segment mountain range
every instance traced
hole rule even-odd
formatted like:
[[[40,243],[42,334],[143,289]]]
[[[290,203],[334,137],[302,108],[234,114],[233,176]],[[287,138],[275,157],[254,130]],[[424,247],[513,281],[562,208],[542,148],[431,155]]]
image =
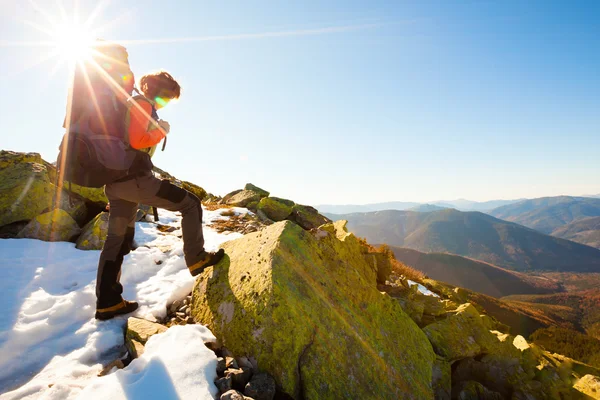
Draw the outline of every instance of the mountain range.
[[[479,202],[463,199],[449,201],[443,200],[426,203],[410,202],[386,202],[361,205],[335,205],[327,204],[315,206],[320,212],[325,213],[342,214],[358,212],[366,212],[390,210],[405,210],[422,211],[418,208],[424,207],[424,211],[434,211],[430,208],[434,206],[440,209],[447,208],[454,208],[461,211],[488,211],[498,207],[518,202],[525,199],[511,200],[495,200]]]
[[[484,261],[506,269],[518,271],[565,271],[600,272],[600,250],[563,239],[547,235],[515,223],[501,220],[479,212],[463,212],[452,209],[424,213],[392,210],[364,213],[338,214],[325,214],[333,220],[343,219],[348,221],[348,228],[358,236],[365,237],[370,243],[379,243],[410,248],[425,252],[435,252],[450,253]]]

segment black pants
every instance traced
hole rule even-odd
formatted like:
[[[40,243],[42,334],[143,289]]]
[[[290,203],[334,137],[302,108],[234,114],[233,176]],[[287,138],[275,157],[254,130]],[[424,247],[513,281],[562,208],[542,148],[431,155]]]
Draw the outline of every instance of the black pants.
[[[199,261],[204,250],[204,240],[202,230],[202,210],[200,201],[195,195],[164,180],[162,181],[151,175],[147,175],[120,182],[107,185],[105,191],[110,203],[108,235],[100,256],[97,278],[96,292],[97,298],[97,309],[102,309],[114,306],[122,301],[123,288],[119,281],[124,256],[131,251],[135,230],[135,219],[139,203],[182,213],[182,229],[184,245],[183,249],[186,262],[188,267]]]

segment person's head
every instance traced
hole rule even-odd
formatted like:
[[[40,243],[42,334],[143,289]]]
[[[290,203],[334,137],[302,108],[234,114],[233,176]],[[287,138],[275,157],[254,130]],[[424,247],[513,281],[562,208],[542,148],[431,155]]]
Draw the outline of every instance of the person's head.
[[[145,97],[155,102],[157,108],[163,108],[171,99],[178,99],[180,96],[181,88],[177,81],[168,73],[164,71],[147,74],[141,77],[139,86],[142,93]]]

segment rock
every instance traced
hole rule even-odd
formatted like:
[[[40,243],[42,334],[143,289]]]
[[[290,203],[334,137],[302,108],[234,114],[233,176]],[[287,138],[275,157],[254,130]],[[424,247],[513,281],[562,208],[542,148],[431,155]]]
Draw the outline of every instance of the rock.
[[[232,380],[230,376],[226,376],[228,377],[223,377],[219,378],[215,381],[215,385],[216,385],[220,393],[225,393],[231,390],[232,390]]]
[[[235,390],[231,390],[221,395],[220,400],[245,400],[245,398],[243,394]]]
[[[221,200],[221,204],[228,204],[229,199],[230,199],[237,194],[243,191],[243,189],[239,189],[231,192],[224,196]]]
[[[248,384],[246,384],[244,391],[244,395],[251,397],[256,400],[273,400],[276,392],[276,383],[274,379],[268,374],[263,372],[254,375]]]
[[[101,377],[109,374],[115,368],[119,369],[123,369],[125,366],[122,360],[118,359],[110,363],[103,368],[103,369],[97,376]]]
[[[44,165],[37,163],[26,162],[28,163],[19,163],[0,169],[0,211],[0,226],[6,225],[20,221],[30,221],[45,210],[52,208],[52,203],[55,192],[55,187],[50,180],[47,169]]]
[[[232,357],[227,357],[225,358],[226,362],[226,368],[237,369],[239,368],[239,365],[237,363],[236,359]]]
[[[267,197],[261,199],[257,206],[257,210],[263,213],[271,220],[276,221],[280,221],[284,220],[289,217],[292,212],[292,207],[287,205],[285,202],[279,201],[277,198]]]
[[[217,360],[217,375],[220,376],[224,376],[225,372],[227,368],[226,363],[226,361],[224,357],[218,357]]]
[[[392,267],[390,258],[387,254],[379,252],[369,252],[367,258],[370,259],[373,264],[373,268],[377,271],[377,283],[384,284],[391,273]]]
[[[109,214],[108,212],[103,212],[99,214],[82,229],[82,232],[76,243],[76,248],[82,250],[101,250],[107,238]]]
[[[17,236],[19,238],[28,238],[46,241],[72,241],[80,234],[81,230],[74,219],[65,211],[60,209],[57,209],[37,216],[29,222]]]
[[[0,227],[0,239],[17,238],[18,233],[25,228],[29,222],[27,221],[21,221],[17,222],[14,222],[10,224]]]
[[[246,190],[253,191],[257,193],[262,197],[267,197],[271,194],[265,190],[258,187],[250,183],[247,183],[243,190]]]
[[[593,398],[600,398],[600,377],[587,374],[581,378],[575,383],[574,387],[576,390]]]
[[[504,398],[501,394],[491,391],[481,384],[472,380],[467,382],[463,382],[455,386],[452,390],[452,398],[459,400],[503,400]]]
[[[434,396],[436,400],[451,400],[451,366],[449,362],[438,356],[435,361],[433,365],[432,378],[432,384],[434,392]]]
[[[140,357],[144,352],[145,348],[143,344],[136,340],[131,338],[126,337],[125,340],[125,344],[128,352],[132,359],[134,359]]]
[[[237,207],[246,207],[250,203],[261,200],[260,194],[253,191],[248,190],[244,190],[229,198],[226,202],[226,204]]]
[[[252,370],[243,366],[242,368],[233,369],[233,368],[226,370],[225,375],[227,377],[231,377],[232,381],[233,388],[237,390],[243,391],[245,386],[250,380],[252,376]]]
[[[254,367],[250,360],[246,357],[237,357],[236,360],[239,367],[244,367],[248,368],[252,370],[254,369]]]
[[[184,189],[190,192],[196,196],[200,201],[204,200],[207,195],[207,192],[201,187],[197,185],[187,181],[181,181],[180,186]]]
[[[145,344],[150,337],[156,334],[165,332],[168,328],[155,322],[152,322],[144,319],[133,317],[129,317],[127,321],[126,333],[126,337],[139,342]]]
[[[246,205],[246,208],[251,211],[256,212],[258,208],[259,201],[252,201]]]
[[[432,370],[435,357],[427,337],[391,297],[378,291],[376,284],[377,273],[364,256],[364,249],[359,240],[345,230],[345,220],[322,227],[331,234],[319,239],[290,221],[283,221],[223,245],[226,255],[220,263],[207,269],[197,277],[192,296],[192,314],[197,322],[205,325],[235,354],[243,354],[254,357],[262,370],[272,375],[283,391],[298,399],[301,392],[305,399],[344,398],[351,392],[354,398],[370,398],[374,392],[381,398],[432,398]]]
[[[313,207],[301,205],[294,205],[290,219],[294,221],[304,229],[309,230],[317,228],[322,225],[332,221],[320,214]]]
[[[24,153],[4,150],[0,150],[0,171],[14,166],[18,164],[31,163],[35,163],[44,165],[45,161],[42,159],[40,154],[32,152],[28,153]]]
[[[426,326],[423,330],[429,339],[435,352],[449,361],[453,361],[475,356],[490,351],[497,343],[497,339],[484,326],[479,313],[471,303],[467,303],[462,305],[457,309],[455,314],[449,316],[445,319]]]

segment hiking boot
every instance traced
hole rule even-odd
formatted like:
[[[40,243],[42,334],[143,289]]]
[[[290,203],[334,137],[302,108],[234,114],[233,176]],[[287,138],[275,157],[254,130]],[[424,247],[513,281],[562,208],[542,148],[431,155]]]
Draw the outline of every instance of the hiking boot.
[[[222,249],[220,249],[216,252],[203,252],[202,255],[203,258],[198,262],[189,267],[188,268],[192,276],[196,276],[203,272],[205,268],[216,264],[222,259],[226,252]]]
[[[97,310],[95,314],[95,318],[99,320],[107,320],[111,319],[116,316],[130,313],[136,310],[139,306],[137,302],[122,300],[121,302],[114,306]]]

